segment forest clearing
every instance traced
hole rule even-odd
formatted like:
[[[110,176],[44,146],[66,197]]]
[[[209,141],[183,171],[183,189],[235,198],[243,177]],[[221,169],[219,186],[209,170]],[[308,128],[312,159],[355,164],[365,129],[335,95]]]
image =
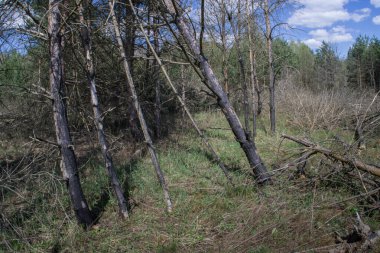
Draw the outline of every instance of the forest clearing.
[[[43,1],[4,0],[0,4],[0,252],[332,252],[380,252],[380,39],[358,35],[342,59],[332,43],[323,40],[314,51],[304,42],[288,40],[282,33],[288,29],[282,11],[294,7],[295,2],[282,0],[150,1],[127,1],[55,0]]]

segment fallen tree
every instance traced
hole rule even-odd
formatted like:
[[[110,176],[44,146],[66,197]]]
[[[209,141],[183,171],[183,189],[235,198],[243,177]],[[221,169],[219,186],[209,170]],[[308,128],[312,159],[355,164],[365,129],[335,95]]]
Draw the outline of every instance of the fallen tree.
[[[337,160],[343,163],[348,164],[354,167],[363,171],[368,172],[373,175],[376,176],[380,177],[380,167],[373,165],[368,164],[352,156],[351,157],[345,156],[340,155],[335,153],[331,150],[323,147],[317,144],[311,142],[307,140],[302,140],[292,136],[286,135],[282,135],[282,138],[288,139],[293,141],[306,147],[311,151],[315,151],[315,154],[320,153],[324,155],[329,158]]]

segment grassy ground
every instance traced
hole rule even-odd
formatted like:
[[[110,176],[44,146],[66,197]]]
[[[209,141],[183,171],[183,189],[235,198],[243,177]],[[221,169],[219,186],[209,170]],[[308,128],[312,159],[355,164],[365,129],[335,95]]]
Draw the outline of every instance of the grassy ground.
[[[378,210],[369,212],[358,198],[348,199],[364,189],[354,189],[339,175],[328,173],[331,167],[320,162],[320,157],[313,158],[307,168],[307,176],[289,180],[288,176],[295,168],[281,170],[281,166],[293,159],[292,155],[299,153],[299,146],[291,142],[282,140],[281,133],[305,136],[330,148],[334,134],[349,142],[353,133],[342,130],[331,131],[317,130],[310,133],[304,129],[296,128],[284,117],[278,118],[278,134],[272,136],[266,133],[264,126],[268,127],[268,122],[261,118],[256,145],[268,169],[277,171],[273,185],[257,188],[245,157],[230,131],[221,113],[214,112],[195,115],[223,160],[231,170],[236,187],[228,185],[223,173],[211,160],[196,133],[188,126],[171,129],[169,138],[156,144],[162,168],[165,172],[174,206],[174,213],[166,213],[161,189],[158,183],[148,155],[144,153],[131,161],[130,157],[134,150],[128,143],[116,142],[114,149],[115,162],[118,166],[118,172],[129,195],[131,208],[130,220],[123,221],[118,217],[116,201],[108,185],[106,174],[98,154],[88,154],[81,167],[81,175],[85,193],[92,208],[100,215],[99,222],[90,231],[85,232],[76,225],[66,194],[66,190],[60,179],[57,164],[49,164],[49,169],[33,170],[19,184],[21,188],[2,191],[2,219],[0,236],[0,251],[51,252],[260,252],[290,252],[294,251],[321,252],[335,244],[335,233],[344,235],[353,229],[355,212],[361,213],[365,222],[375,229],[380,227]],[[368,150],[362,156],[379,161],[378,139],[368,144]],[[329,176],[322,179],[321,174]],[[57,155],[52,149],[51,154]]]

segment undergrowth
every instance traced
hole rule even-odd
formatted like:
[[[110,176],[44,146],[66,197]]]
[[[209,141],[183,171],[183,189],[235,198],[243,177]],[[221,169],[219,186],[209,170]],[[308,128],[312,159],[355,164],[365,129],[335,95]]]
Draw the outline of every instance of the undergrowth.
[[[57,163],[52,163],[38,171],[33,170],[27,180],[18,182],[18,188],[11,190],[2,187],[0,251],[35,252],[155,252],[284,252],[298,251],[317,252],[324,247],[335,244],[335,233],[345,235],[352,229],[356,212],[360,213],[365,222],[375,229],[380,227],[378,210],[368,211],[359,198],[351,197],[365,190],[351,186],[336,175],[328,175],[328,171],[334,168],[329,164],[321,164],[319,157],[311,158],[306,169],[307,176],[289,179],[289,173],[296,171],[294,167],[284,169],[283,165],[300,153],[299,145],[281,139],[281,132],[305,137],[331,148],[336,135],[348,142],[352,140],[352,132],[338,128],[331,130],[317,129],[311,132],[293,124],[289,117],[280,114],[278,118],[278,134],[268,135],[263,126],[269,126],[266,118],[260,118],[256,143],[259,153],[269,170],[274,173],[273,184],[261,188],[256,185],[250,169],[242,151],[228,127],[223,115],[219,111],[199,113],[195,116],[231,173],[236,187],[229,185],[221,170],[213,161],[195,131],[189,125],[173,128],[168,139],[156,143],[160,162],[167,179],[174,208],[173,214],[166,213],[162,192],[149,158],[145,153],[133,159],[128,159],[134,151],[121,141],[113,146],[118,173],[130,201],[130,219],[122,221],[118,215],[117,203],[112,193],[103,164],[98,153],[90,153],[80,168],[84,191],[94,212],[99,218],[97,224],[87,232],[78,227],[71,209],[64,184],[61,180]],[[367,145],[371,156],[379,151],[376,139]],[[329,177],[321,178],[322,173]],[[361,156],[366,157],[365,151]]]

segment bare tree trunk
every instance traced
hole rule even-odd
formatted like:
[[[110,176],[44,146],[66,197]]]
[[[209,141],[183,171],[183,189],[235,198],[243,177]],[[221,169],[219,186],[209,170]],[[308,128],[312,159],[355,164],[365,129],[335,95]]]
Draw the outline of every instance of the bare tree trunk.
[[[268,4],[268,0],[264,0],[264,11],[266,27],[266,38],[268,55],[269,73],[269,92],[270,98],[269,100],[270,114],[271,132],[272,134],[276,132],[275,100],[275,90],[274,69],[273,59],[272,46],[272,30],[270,22],[270,12]]]
[[[159,75],[159,65],[156,59],[155,62],[155,70],[154,68],[155,74],[155,131],[156,137],[159,138],[161,137],[161,87]],[[159,43],[158,38],[159,34],[158,27],[154,26],[154,47],[156,52],[160,51],[159,50]],[[159,24],[159,20],[160,19],[156,18],[154,19],[156,24]],[[132,11],[134,11],[133,6],[132,7]]]
[[[243,98],[244,123],[245,127],[245,131],[247,136],[250,136],[249,117],[249,106],[248,95],[249,93],[246,82],[245,65],[242,52],[240,43],[241,31],[241,2],[242,1],[238,0],[238,6],[237,21],[236,28],[232,18],[232,13],[228,13],[228,18],[234,34],[236,48],[237,50],[238,58],[240,73],[240,83],[242,88]]]
[[[228,77],[228,70],[227,53],[228,49],[227,42],[226,23],[226,19],[227,9],[226,11],[224,0],[222,0],[222,10],[223,10],[221,14],[222,15],[221,20],[221,30],[222,50],[222,68],[223,76],[224,90],[228,97],[229,96]]]
[[[63,74],[62,43],[62,35],[60,31],[61,25],[61,18],[60,5],[65,2],[61,0],[49,0],[48,30],[50,47],[50,85],[53,104],[53,110],[55,127],[57,142],[59,146],[61,155],[61,161],[60,166],[69,191],[70,197],[76,216],[78,223],[86,227],[90,227],[93,221],[88,205],[82,190],[78,171],[76,157],[74,152],[68,125],[64,88]]]
[[[213,157],[227,178],[232,185],[232,179],[229,174],[224,164],[208,140],[208,139],[201,130],[195,120],[192,116],[184,101],[184,93],[182,93],[182,98],[174,85],[165,68],[146,34],[144,29],[142,25],[137,16],[135,9],[132,6],[135,17],[139,24],[139,27],[144,36],[145,39],[152,53],[160,67],[170,86],[180,103],[184,111],[187,115],[191,121],[195,129],[211,153]],[[181,76],[183,79],[183,65],[181,65]],[[129,0],[131,4],[132,5],[131,0]]]
[[[114,2],[111,0],[109,0],[110,12],[113,24],[120,53],[122,59],[125,72],[127,78],[127,82],[132,96],[134,108],[136,110],[146,143],[151,156],[152,162],[156,171],[157,176],[162,187],[163,188],[164,196],[167,206],[167,211],[170,212],[172,211],[172,206],[167,185],[165,181],[164,175],[160,167],[156,152],[148,130],[147,126],[137,95],[132,77],[130,71],[128,62],[126,56],[121,37],[120,32],[119,25],[115,15],[114,8]]]
[[[91,26],[89,22],[85,20],[84,14],[84,10],[83,5],[88,9],[88,4],[87,0],[83,0],[78,2],[77,2],[79,9],[79,14],[81,29],[80,29],[83,47],[85,52],[86,64],[86,73],[91,95],[91,100],[94,116],[94,120],[97,130],[99,143],[101,148],[102,154],[104,159],[110,182],[114,190],[118,202],[120,213],[123,218],[128,218],[127,202],[120,184],[115,171],[111,155],[109,151],[108,143],[103,128],[103,123],[97,94],[95,76],[95,71],[94,67],[92,53]]]
[[[175,0],[164,0],[167,10],[173,16],[173,21],[176,25],[198,63],[201,72],[204,78],[205,85],[217,96],[218,104],[222,110],[237,140],[240,144],[259,183],[270,181],[270,177],[265,166],[257,152],[254,142],[248,138],[244,130],[236,113],[230,103],[229,99],[221,86],[205,56],[201,54],[199,45],[194,38],[185,19],[183,14],[178,12]]]
[[[252,15],[250,15],[249,1],[246,1],[246,16],[248,32],[249,51],[250,69],[250,79],[251,87],[252,103],[253,125],[253,132],[252,136],[255,137],[257,130],[257,117],[261,112],[262,103],[261,100],[261,92],[258,86],[258,82],[256,68],[257,70],[256,57],[256,51],[254,47],[254,43],[252,38],[252,34],[253,30],[252,24],[254,21],[253,7],[254,9],[254,0],[251,0],[252,10]],[[255,102],[255,92],[257,96],[257,107],[256,109]]]

